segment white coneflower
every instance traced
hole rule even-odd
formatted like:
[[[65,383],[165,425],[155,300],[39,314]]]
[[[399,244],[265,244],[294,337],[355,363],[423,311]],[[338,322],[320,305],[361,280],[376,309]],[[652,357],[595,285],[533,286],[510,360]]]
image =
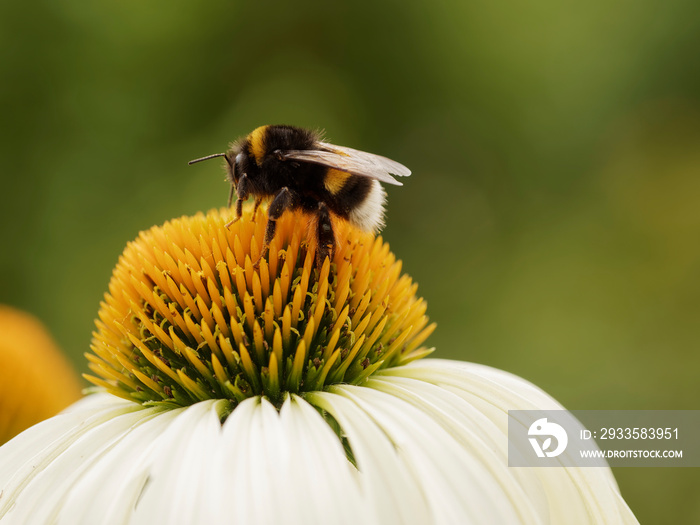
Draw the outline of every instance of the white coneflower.
[[[101,388],[60,415],[30,429],[0,448],[0,523],[300,523],[418,523],[635,523],[608,469],[519,469],[507,467],[507,410],[561,408],[549,396],[520,378],[485,366],[425,358],[431,351],[421,346],[433,329],[425,315],[426,305],[386,244],[345,224],[337,224],[338,250],[320,269],[314,266],[315,247],[306,240],[309,218],[293,212],[282,217],[267,257],[255,268],[266,225],[260,210],[256,221],[249,208],[244,218],[227,230],[228,212],[181,218],[144,232],[128,245],[117,266],[99,315],[89,360],[93,375],[85,376]]]

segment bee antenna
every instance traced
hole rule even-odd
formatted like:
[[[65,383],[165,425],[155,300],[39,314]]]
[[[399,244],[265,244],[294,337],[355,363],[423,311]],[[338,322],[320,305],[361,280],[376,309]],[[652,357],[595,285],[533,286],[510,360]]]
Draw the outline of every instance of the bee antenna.
[[[200,158],[192,160],[188,162],[188,165],[190,165],[203,161],[211,159],[217,157],[222,157],[220,156],[226,157],[226,153],[217,153]],[[226,160],[228,161],[228,157]]]

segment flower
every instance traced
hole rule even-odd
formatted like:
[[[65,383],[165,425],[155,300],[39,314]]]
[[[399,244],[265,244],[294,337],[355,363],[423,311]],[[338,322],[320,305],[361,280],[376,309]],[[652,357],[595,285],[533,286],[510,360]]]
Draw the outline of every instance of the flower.
[[[81,397],[79,378],[61,353],[57,346],[40,321],[31,315],[8,306],[0,305],[0,444],[4,443],[26,428],[54,415]]]
[[[425,316],[425,304],[385,243],[346,224],[336,225],[339,242],[333,261],[314,267],[314,239],[306,240],[311,218],[290,212],[281,218],[269,255],[254,269],[266,225],[262,212],[253,218],[249,207],[244,218],[227,230],[228,211],[181,218],[143,233],[127,247],[116,268],[100,312],[89,360],[92,373],[86,377],[102,389],[55,417],[32,428],[0,448],[0,522],[5,523],[212,523],[635,523],[608,469],[519,469],[507,467],[507,410],[559,408],[558,404],[536,387],[510,374],[479,365],[423,358],[432,351],[421,346],[434,327]]]

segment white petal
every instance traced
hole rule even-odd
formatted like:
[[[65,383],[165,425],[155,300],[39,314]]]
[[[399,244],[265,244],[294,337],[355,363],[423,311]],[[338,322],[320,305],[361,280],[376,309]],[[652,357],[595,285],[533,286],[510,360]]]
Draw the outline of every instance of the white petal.
[[[383,429],[365,410],[357,405],[354,401],[336,393],[316,392],[305,396],[312,404],[329,412],[339,423],[350,444],[359,472],[359,481],[362,485],[367,509],[374,514],[374,520],[379,523],[430,523],[431,515],[429,505],[423,490],[423,481],[415,479],[414,474]]]
[[[331,392],[349,399],[371,418],[383,434],[381,438],[393,448],[391,456],[395,457],[405,473],[404,486],[410,486],[411,492],[420,491],[429,512],[427,517],[410,515],[402,518],[402,523],[537,523],[528,515],[521,515],[510,500],[507,488],[502,486],[489,470],[487,465],[458,442],[426,413],[394,396],[368,388],[343,385],[332,388]],[[389,477],[391,485],[396,485],[400,472],[385,472],[384,476]],[[348,428],[344,426],[349,438],[351,447],[355,450],[357,442],[353,441]],[[410,493],[402,495],[400,504],[405,505],[409,500]],[[358,468],[362,471],[362,464],[358,459]],[[376,446],[376,436],[370,445]]]
[[[487,415],[449,390],[415,379],[396,376],[387,376],[369,381],[366,386],[392,395],[409,403],[423,412],[432,420],[429,424],[436,424],[443,429],[465,450],[488,471],[487,476],[495,480],[502,491],[500,496],[509,500],[514,509],[518,509],[520,523],[536,523],[548,513],[548,504],[545,493],[537,489],[539,483],[525,472],[507,467],[507,441],[503,441],[501,431]],[[466,491],[467,487],[463,485],[462,490]]]
[[[13,490],[13,483],[26,483],[34,470],[39,470],[49,462],[70,444],[71,439],[76,439],[93,425],[110,418],[116,414],[134,410],[135,406],[112,396],[95,395],[84,398],[57,416],[31,427],[5,444],[0,449],[0,487],[4,487],[4,491],[0,496],[0,513],[8,505],[9,495]],[[22,471],[22,466],[28,463],[27,459],[30,454],[36,454],[30,466]],[[92,416],[90,421],[87,421],[89,412]]]
[[[178,410],[146,409],[106,394],[90,396],[56,417],[30,429],[0,448],[0,520],[2,524],[47,523],[71,524],[164,523],[346,524],[355,523],[637,523],[619,494],[608,469],[507,468],[507,409],[561,408],[552,398],[520,378],[483,366],[437,360],[426,360],[381,372],[361,387],[342,385],[323,392],[288,397],[279,412],[265,399],[254,398],[242,402],[221,426],[222,401],[208,401]],[[347,460],[341,441],[316,408],[324,410],[337,421],[352,450],[357,469]]]
[[[238,406],[224,424],[221,448],[216,452],[220,462],[213,475],[218,480],[213,504],[221,504],[221,513],[226,512],[234,523],[250,523],[263,524],[356,523],[362,520],[364,513],[363,501],[351,466],[337,437],[316,410],[298,396],[286,400],[279,414],[267,400],[249,399]]]
[[[69,410],[29,429],[15,438],[0,449],[0,485],[2,492],[0,503],[0,513],[5,523],[34,523],[61,522],[66,516],[61,510],[73,487],[89,469],[133,427],[158,412],[153,409],[144,409],[138,405],[106,395],[93,395],[76,404]],[[73,523],[71,515],[64,522]]]
[[[403,367],[388,369],[379,374],[373,386],[387,390],[381,383],[388,381],[393,385],[392,393],[420,407],[426,402],[415,399],[419,389],[415,383],[406,384],[401,378],[410,378],[441,387],[433,392],[437,397],[428,397],[433,405],[441,404],[446,416],[439,416],[435,419],[443,426],[450,420],[458,421],[466,411],[481,412],[490,422],[482,429],[482,434],[489,436],[493,444],[495,453],[503,464],[507,464],[507,410],[550,409],[564,409],[561,405],[534,385],[512,374],[481,365],[436,359],[424,359]],[[507,470],[519,483],[548,523],[638,523],[621,497],[611,472],[608,468],[517,468],[511,467]],[[441,403],[440,388],[466,401],[466,405],[450,403],[446,395]],[[547,513],[542,507],[543,496],[547,502]],[[432,408],[428,413],[436,414]]]
[[[220,411],[226,402],[210,400],[200,402],[181,410],[176,410],[176,416],[156,439],[146,462],[147,479],[143,493],[136,504],[131,523],[150,525],[156,523],[207,523],[211,515],[211,510],[208,504],[211,497],[211,485],[219,481],[211,477],[211,470],[219,460],[214,451],[218,448],[221,438]]]
[[[126,432],[117,438],[113,447],[106,449],[103,454],[96,455],[92,461],[86,461],[84,471],[67,493],[60,511],[61,522],[68,524],[86,523],[115,524],[131,523],[133,510],[137,506],[149,480],[149,461],[153,452],[158,446],[172,421],[177,417],[181,410],[156,412],[151,415],[140,413],[142,417]]]
[[[310,510],[307,523],[342,523],[346,524],[371,523],[366,509],[357,476],[357,471],[347,459],[343,448],[337,436],[314,407],[295,395],[292,400],[283,406],[280,415],[285,430],[284,434],[295,445],[294,454],[297,472],[303,472],[305,477],[314,481],[314,491],[308,491],[305,487],[297,485],[297,498],[300,502],[301,507]]]

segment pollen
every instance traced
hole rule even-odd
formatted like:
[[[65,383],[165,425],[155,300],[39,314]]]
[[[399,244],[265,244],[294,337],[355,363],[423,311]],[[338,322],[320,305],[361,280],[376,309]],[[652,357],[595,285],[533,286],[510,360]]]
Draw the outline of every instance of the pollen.
[[[433,352],[422,345],[435,327],[426,316],[426,302],[416,296],[417,285],[406,274],[385,242],[346,223],[336,224],[338,245],[332,261],[327,259],[321,268],[316,268],[312,216],[287,211],[277,223],[277,232],[268,253],[255,268],[265,234],[266,216],[261,208],[253,218],[251,206],[247,206],[241,219],[226,229],[225,225],[233,218],[227,209],[176,219],[142,233],[126,247],[115,268],[97,320],[90,353],[86,354],[92,373],[84,377],[116,395],[145,404],[189,405],[205,399],[229,399],[231,410],[247,397],[264,396],[279,406],[288,392],[303,395],[339,383],[362,384],[377,370],[407,363]]]

